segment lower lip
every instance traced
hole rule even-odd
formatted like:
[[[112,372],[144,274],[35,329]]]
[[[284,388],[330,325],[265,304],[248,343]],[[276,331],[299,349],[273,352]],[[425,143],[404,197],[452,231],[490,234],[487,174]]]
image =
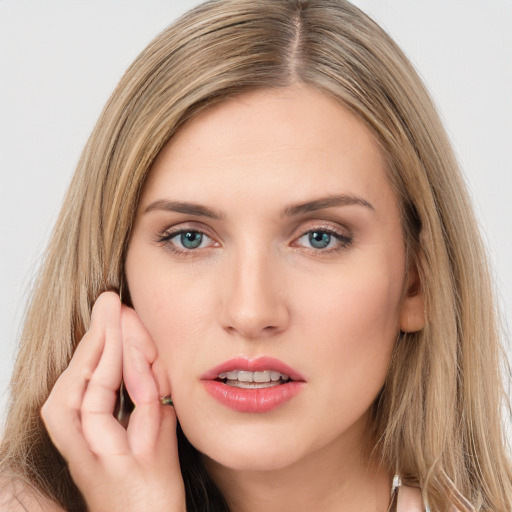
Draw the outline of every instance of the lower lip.
[[[203,382],[208,393],[219,402],[231,409],[239,412],[254,413],[262,413],[270,411],[277,408],[285,403],[298,394],[302,388],[304,383],[299,381],[288,382],[280,385],[271,387],[254,389],[240,388],[228,385],[216,380],[205,380]]]

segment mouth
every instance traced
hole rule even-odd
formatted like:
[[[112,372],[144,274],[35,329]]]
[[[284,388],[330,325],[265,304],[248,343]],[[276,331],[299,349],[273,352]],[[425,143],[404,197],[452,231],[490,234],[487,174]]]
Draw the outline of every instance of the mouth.
[[[258,371],[254,372],[245,370],[235,370],[227,372],[223,372],[219,374],[216,380],[229,386],[247,389],[261,389],[278,386],[291,380],[289,376],[283,373],[277,371],[271,370]]]
[[[240,412],[260,413],[267,412],[280,406],[290,400],[299,393],[306,381],[302,375],[281,361],[268,357],[262,357],[252,360],[241,358],[236,358],[225,362],[213,368],[204,374],[201,378],[208,393],[223,405],[233,410]]]

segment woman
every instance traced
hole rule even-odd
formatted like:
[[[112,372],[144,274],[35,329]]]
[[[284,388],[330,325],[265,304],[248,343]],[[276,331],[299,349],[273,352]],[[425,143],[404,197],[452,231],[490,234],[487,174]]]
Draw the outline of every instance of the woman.
[[[202,5],[157,37],[128,70],[104,110],[82,156],[54,234],[28,314],[15,373],[11,406],[2,451],[5,504],[13,510],[202,510],[423,510],[510,510],[512,477],[501,431],[499,412],[503,397],[500,376],[500,351],[484,257],[464,186],[439,119],[419,78],[395,44],[367,17],[345,1],[222,0]],[[388,498],[394,474],[406,484]]]

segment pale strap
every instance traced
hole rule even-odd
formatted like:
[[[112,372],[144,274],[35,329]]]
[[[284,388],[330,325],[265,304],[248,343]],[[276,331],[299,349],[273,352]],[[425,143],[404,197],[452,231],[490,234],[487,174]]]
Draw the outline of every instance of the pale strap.
[[[391,493],[391,499],[388,512],[430,512],[430,508],[428,506],[424,507],[422,501],[421,493],[419,489],[403,485],[399,475],[394,475]]]

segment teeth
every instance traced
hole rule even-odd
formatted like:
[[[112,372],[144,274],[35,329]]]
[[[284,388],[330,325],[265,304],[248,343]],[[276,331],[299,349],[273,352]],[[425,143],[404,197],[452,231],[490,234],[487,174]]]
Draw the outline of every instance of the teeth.
[[[226,381],[227,386],[249,389],[258,389],[279,386],[281,382],[266,382],[262,383],[250,382],[243,382],[236,380]]]
[[[241,382],[253,382],[254,380],[254,374],[253,372],[245,371],[239,371],[238,374],[238,378],[237,380]]]
[[[258,372],[254,372],[254,376],[253,378],[254,382],[262,383],[265,382],[270,382],[271,378],[270,371],[262,371]]]
[[[283,381],[287,381],[291,378],[287,375],[276,371],[267,370],[254,372],[242,370],[233,370],[235,371],[224,372],[220,373],[218,377],[221,380],[236,381],[246,383],[274,383],[280,380]]]

